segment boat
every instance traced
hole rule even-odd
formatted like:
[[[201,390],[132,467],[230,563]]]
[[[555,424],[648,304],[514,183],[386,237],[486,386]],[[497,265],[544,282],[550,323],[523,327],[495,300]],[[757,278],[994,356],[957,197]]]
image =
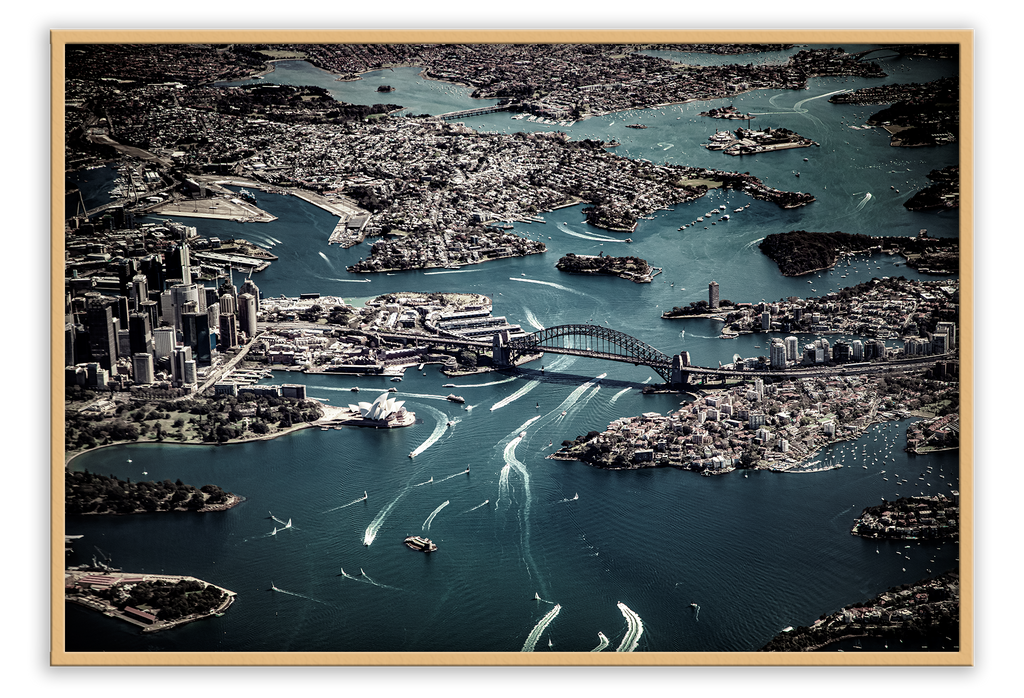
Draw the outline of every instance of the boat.
[[[445,398],[449,401],[460,404],[465,403],[465,399],[463,397],[452,394],[450,394]]]
[[[409,536],[403,542],[411,549],[427,553],[433,552],[437,550],[437,546],[429,539],[419,536]]]
[[[627,243],[632,243],[632,239],[630,238],[626,238],[625,241]]]
[[[394,376],[396,377],[392,377],[391,380],[393,382],[401,382],[402,380],[402,378],[398,376]]]
[[[390,387],[387,392],[392,393],[393,393],[397,392],[397,388],[393,387]]]
[[[456,387],[455,384],[444,384],[442,387],[448,388],[452,387]]]
[[[521,431],[519,435],[520,438],[525,438],[526,434],[526,432],[525,431]]]
[[[351,390],[351,392],[359,392],[359,387],[352,387]]]

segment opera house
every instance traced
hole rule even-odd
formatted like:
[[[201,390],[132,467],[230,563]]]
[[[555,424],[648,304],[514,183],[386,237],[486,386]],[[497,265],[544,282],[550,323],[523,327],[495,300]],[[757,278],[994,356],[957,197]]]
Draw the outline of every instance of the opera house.
[[[407,411],[404,407],[404,401],[397,400],[386,391],[371,403],[363,402],[356,404],[349,404],[349,409],[352,413],[352,418],[346,421],[350,424],[390,428],[408,426],[415,422],[415,413]]]

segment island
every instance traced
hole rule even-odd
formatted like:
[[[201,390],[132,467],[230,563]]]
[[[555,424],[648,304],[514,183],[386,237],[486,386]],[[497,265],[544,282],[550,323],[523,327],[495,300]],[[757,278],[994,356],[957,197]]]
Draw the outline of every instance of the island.
[[[746,155],[796,148],[803,148],[820,145],[814,141],[785,128],[766,128],[762,130],[753,130],[740,127],[733,133],[726,131],[718,131],[708,138],[713,142],[703,145],[707,149],[715,151],[722,151],[729,155],[735,156]]]
[[[901,255],[907,259],[907,266],[926,273],[947,274],[959,272],[959,240],[955,238],[933,238],[927,236],[926,231],[914,238],[895,236],[870,236],[861,234],[810,232],[800,230],[787,233],[773,233],[765,237],[759,245],[761,252],[777,263],[783,276],[798,276],[833,268],[843,256],[877,252]]]
[[[604,256],[603,252],[598,255],[579,255],[572,253],[568,253],[557,261],[556,269],[567,273],[615,276],[638,283],[649,283],[662,270],[650,266],[646,260],[634,256],[620,257]]]
[[[713,108],[698,115],[717,119],[740,120],[750,120],[756,117],[751,114],[742,114],[733,104],[726,107]]]
[[[886,647],[902,640],[926,641],[941,637],[956,638],[960,631],[959,613],[960,581],[958,572],[949,572],[940,576],[894,587],[866,602],[858,602],[833,613],[821,616],[809,626],[785,629],[760,650],[764,652],[804,652],[821,650],[838,641],[855,638],[880,638],[887,642]]]

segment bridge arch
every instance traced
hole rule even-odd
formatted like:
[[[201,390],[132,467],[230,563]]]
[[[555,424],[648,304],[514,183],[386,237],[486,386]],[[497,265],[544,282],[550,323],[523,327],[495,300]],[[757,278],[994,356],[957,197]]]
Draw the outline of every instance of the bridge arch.
[[[528,335],[510,340],[507,345],[511,362],[520,357],[540,352],[565,354],[590,357],[648,366],[664,378],[667,382],[671,381],[672,357],[636,338],[608,327],[586,324],[571,324],[547,328]]]

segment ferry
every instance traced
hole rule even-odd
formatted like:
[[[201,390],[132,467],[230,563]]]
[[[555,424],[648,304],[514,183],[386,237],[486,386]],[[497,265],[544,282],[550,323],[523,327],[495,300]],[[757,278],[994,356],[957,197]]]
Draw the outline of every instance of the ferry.
[[[445,398],[449,401],[460,404],[465,403],[465,399],[463,397],[452,394],[450,394]]]
[[[427,553],[433,552],[437,550],[437,545],[433,543],[430,539],[418,536],[409,536],[403,542],[411,549]]]

